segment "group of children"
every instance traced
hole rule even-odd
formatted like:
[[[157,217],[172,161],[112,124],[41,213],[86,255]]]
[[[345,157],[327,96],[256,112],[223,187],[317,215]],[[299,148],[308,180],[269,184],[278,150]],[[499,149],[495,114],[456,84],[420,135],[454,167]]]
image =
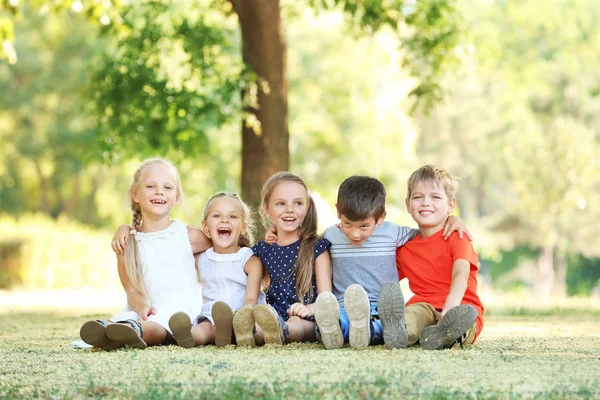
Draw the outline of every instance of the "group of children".
[[[385,188],[378,179],[362,176],[351,176],[339,188],[336,206],[340,223],[325,230],[321,238],[317,233],[317,212],[306,183],[298,176],[288,172],[279,172],[267,180],[262,189],[260,212],[267,233],[265,240],[253,245],[255,228],[248,208],[236,194],[221,192],[211,197],[205,207],[201,229],[190,227],[170,216],[171,209],[184,198],[177,169],[166,159],[152,159],[144,162],[137,170],[128,192],[133,216],[131,226],[121,225],[111,243],[117,255],[118,273],[127,297],[127,308],[107,321],[87,321],[80,329],[81,339],[95,347],[111,350],[126,346],[137,348],[173,344],[188,348],[205,344],[249,346],[319,340],[328,349],[341,348],[346,342],[356,349],[383,343],[389,348],[402,348],[419,343],[424,349],[445,349],[459,343],[473,343],[483,328],[483,307],[477,293],[478,260],[470,241],[462,236],[466,230],[460,219],[449,214],[454,210],[458,185],[443,168],[427,165],[414,172],[408,182],[407,209],[419,227],[418,231],[385,221]],[[408,278],[410,288],[415,294],[406,305],[399,284],[401,278]],[[202,299],[198,290],[198,282],[202,282]]]

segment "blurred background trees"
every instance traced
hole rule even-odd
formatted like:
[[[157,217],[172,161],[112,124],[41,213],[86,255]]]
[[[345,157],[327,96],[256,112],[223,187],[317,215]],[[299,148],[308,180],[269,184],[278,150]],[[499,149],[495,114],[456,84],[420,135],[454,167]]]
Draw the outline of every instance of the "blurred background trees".
[[[555,1],[540,7],[536,1],[373,1],[259,2],[278,6],[269,10],[242,8],[240,2],[197,0],[193,2],[80,3],[54,2],[3,3],[0,23],[5,59],[0,65],[0,209],[15,227],[32,212],[109,231],[131,217],[121,204],[135,166],[145,156],[160,155],[177,161],[188,197],[179,214],[189,224],[199,224],[203,203],[215,190],[241,191],[255,204],[261,184],[272,171],[287,168],[303,176],[314,191],[332,208],[339,183],[350,174],[368,174],[380,178],[388,187],[389,218],[403,224],[414,225],[404,210],[405,183],[411,171],[425,163],[441,164],[460,179],[459,213],[474,232],[484,275],[496,290],[533,292],[541,295],[570,294],[589,295],[600,282],[600,244],[594,222],[600,217],[599,61],[596,56],[600,31],[594,22],[600,13],[600,2]],[[258,56],[267,65],[253,66],[245,52],[260,38],[243,42],[253,35],[265,35],[266,45],[279,46],[282,66]],[[246,18],[282,22],[277,31],[247,33],[242,22]],[[0,265],[18,248],[8,231],[0,235],[0,243],[13,243],[0,252]],[[8,21],[14,24],[14,41],[8,34]],[[276,107],[264,105],[278,96]],[[281,74],[277,84],[271,73]],[[11,45],[17,62],[10,58]]]

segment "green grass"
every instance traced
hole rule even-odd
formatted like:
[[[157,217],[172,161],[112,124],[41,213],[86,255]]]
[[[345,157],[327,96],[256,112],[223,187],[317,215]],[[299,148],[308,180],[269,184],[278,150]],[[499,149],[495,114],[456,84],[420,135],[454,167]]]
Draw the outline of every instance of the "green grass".
[[[178,398],[237,399],[247,397],[274,398],[424,398],[541,399],[600,398],[600,319],[596,310],[580,310],[576,313],[549,312],[537,314],[523,312],[512,315],[492,310],[478,344],[466,348],[434,352],[424,351],[418,347],[389,351],[381,345],[364,350],[343,349],[326,352],[318,343],[249,349],[203,347],[188,350],[172,346],[110,352],[69,349],[67,344],[77,338],[79,326],[86,320],[107,317],[102,314],[67,311],[0,311],[0,398],[16,399],[29,398],[55,399],[70,398],[116,398],[149,399]]]

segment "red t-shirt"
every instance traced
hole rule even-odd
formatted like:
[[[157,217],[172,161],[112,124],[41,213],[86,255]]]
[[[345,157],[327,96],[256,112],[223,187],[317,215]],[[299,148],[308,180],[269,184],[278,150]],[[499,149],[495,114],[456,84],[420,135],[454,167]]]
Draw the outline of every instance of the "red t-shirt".
[[[449,292],[452,279],[453,263],[459,259],[464,259],[470,262],[470,271],[467,283],[467,288],[460,304],[469,304],[475,307],[479,313],[476,323],[478,337],[483,327],[483,316],[484,308],[477,294],[477,280],[478,258],[468,238],[460,239],[456,231],[445,241],[443,237],[443,229],[429,237],[424,238],[419,234],[413,239],[397,249],[396,257],[400,280],[407,277],[411,291],[416,294],[408,301],[408,305],[420,302],[427,302],[440,311],[442,310]]]

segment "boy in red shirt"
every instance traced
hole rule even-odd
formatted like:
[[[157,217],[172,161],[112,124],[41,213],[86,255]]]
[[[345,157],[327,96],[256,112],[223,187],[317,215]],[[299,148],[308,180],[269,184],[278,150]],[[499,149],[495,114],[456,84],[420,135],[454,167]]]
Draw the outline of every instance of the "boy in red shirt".
[[[407,210],[419,226],[420,233],[412,240],[397,249],[397,265],[400,279],[408,278],[410,290],[416,294],[408,301],[404,314],[409,345],[419,342],[424,349],[438,349],[451,348],[456,342],[469,344],[473,343],[483,328],[483,306],[477,294],[477,280],[478,258],[468,238],[460,239],[455,232],[446,241],[443,237],[443,227],[449,215],[455,208],[458,184],[444,168],[425,164],[411,175],[408,182],[408,192],[406,202]],[[391,285],[386,288],[392,291],[400,291],[399,285]]]

